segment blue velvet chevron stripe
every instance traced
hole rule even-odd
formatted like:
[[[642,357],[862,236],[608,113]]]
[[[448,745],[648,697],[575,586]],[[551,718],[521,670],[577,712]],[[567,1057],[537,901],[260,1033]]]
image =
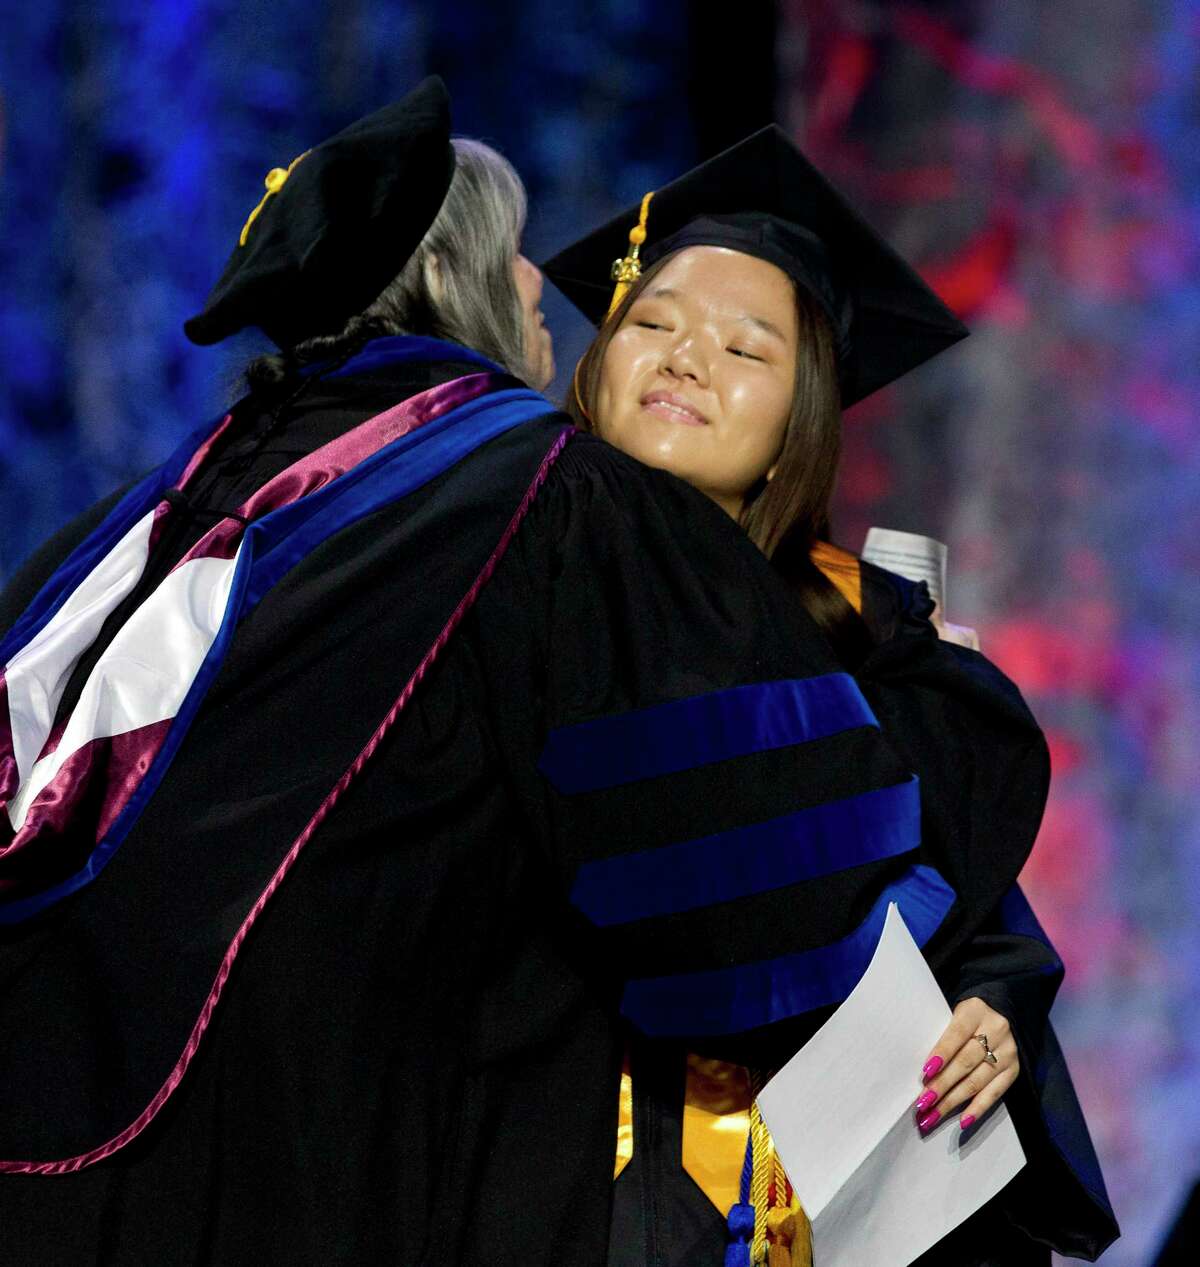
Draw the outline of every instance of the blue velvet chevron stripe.
[[[826,737],[850,729],[879,724],[853,678],[844,672],[806,678],[767,682],[731,688],[627,713],[556,729],[550,733],[539,763],[542,772],[562,794],[592,792],[691,769],[699,766]]]
[[[866,970],[879,939],[889,903],[895,900],[916,943],[924,945],[942,922],[955,899],[955,893],[935,869],[916,864],[883,890],[865,920],[848,936],[835,943],[791,955],[724,968],[633,980],[626,985],[621,1012],[648,1036],[717,1036],[750,1030],[843,1001]]]
[[[908,852],[920,845],[920,798],[917,778],[906,782],[815,806],[773,819],[692,840],[585,863],[577,871],[571,902],[597,926],[612,926],[656,916],[682,912],[767,891]]]

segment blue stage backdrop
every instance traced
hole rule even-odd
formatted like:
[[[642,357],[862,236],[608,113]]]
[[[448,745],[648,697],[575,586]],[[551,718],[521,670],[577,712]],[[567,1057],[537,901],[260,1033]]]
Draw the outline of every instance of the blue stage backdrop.
[[[1110,1267],[1147,1264],[1200,1164],[1200,1064],[1189,1023],[1200,1002],[1200,620],[1200,120],[1194,107],[1200,45],[1200,0],[923,0],[744,0],[732,8],[679,0],[491,0],[152,0],[6,4],[0,36],[0,579],[74,512],[158,461],[184,432],[234,398],[240,366],[264,345],[249,336],[221,349],[192,349],[180,325],[201,303],[271,169],[437,70],[450,83],[457,131],[492,141],[515,161],[531,191],[527,253],[539,257],[774,114],[974,327],[972,340],[849,416],[837,537],[854,549],[871,523],[930,533],[950,542],[949,618],[979,626],[984,647],[1021,683],[1050,736],[1056,776],[1044,832],[1024,879],[1070,973],[1056,1014],[1127,1236],[1102,1259]],[[557,336],[561,391],[588,332],[564,302],[550,295],[546,311]]]
[[[455,131],[489,140],[510,157],[528,182],[532,210],[525,248],[535,259],[693,161],[695,145],[686,99],[686,9],[681,0],[563,6],[549,0],[402,4],[365,0],[336,3],[235,3],[230,0],[101,0],[87,6],[48,1],[7,7],[0,42],[0,329],[8,352],[0,386],[0,579],[75,510],[160,460],[187,426],[222,409],[236,391],[239,366],[264,345],[249,337],[216,350],[196,350],[182,336],[181,321],[199,307],[263,189],[264,175],[363,113],[400,96],[431,70],[443,74],[452,89]],[[585,345],[585,325],[555,296],[549,315],[564,332],[562,359]]]

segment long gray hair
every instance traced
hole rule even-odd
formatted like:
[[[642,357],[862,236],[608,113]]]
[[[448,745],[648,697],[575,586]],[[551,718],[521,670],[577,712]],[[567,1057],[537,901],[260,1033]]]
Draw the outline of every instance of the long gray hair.
[[[252,390],[276,389],[287,384],[302,366],[315,360],[338,359],[356,351],[367,340],[384,335],[411,334],[435,337],[471,347],[520,377],[527,377],[527,351],[524,346],[521,305],[511,268],[525,224],[527,199],[520,177],[502,155],[479,141],[458,137],[452,140],[457,160],[451,184],[436,219],[407,263],[367,309],[350,319],[338,333],[308,339],[281,353],[262,356],[248,364],[244,377]]]

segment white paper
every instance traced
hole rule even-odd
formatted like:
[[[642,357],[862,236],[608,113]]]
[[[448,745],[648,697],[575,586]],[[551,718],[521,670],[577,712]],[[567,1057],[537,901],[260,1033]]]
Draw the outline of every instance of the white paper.
[[[916,582],[924,581],[928,584],[930,595],[944,616],[946,612],[946,577],[948,549],[944,543],[921,535],[876,527],[871,527],[868,532],[861,556],[869,562]]]
[[[834,1015],[760,1093],[759,1103],[783,1164],[813,1226],[814,1267],[905,1267],[998,1192],[1023,1166],[1026,1160],[1003,1102],[963,1142],[955,1114],[923,1138],[915,1127],[914,1103],[921,1091],[920,1069],[950,1020],[950,1009],[893,902],[868,971]]]

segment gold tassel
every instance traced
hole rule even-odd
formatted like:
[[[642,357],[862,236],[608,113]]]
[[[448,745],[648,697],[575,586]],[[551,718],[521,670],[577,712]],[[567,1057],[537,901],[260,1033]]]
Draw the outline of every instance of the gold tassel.
[[[768,1254],[768,1267],[793,1267],[791,1249],[796,1230],[796,1219],[794,1213],[785,1206],[776,1206],[769,1211],[767,1227],[771,1238]]]
[[[798,1198],[793,1196],[791,1204],[772,1208],[768,1216],[768,1229],[771,1239],[768,1255],[768,1267],[813,1267],[810,1224]]]
[[[755,1214],[755,1228],[750,1262],[768,1267],[812,1267],[811,1228],[799,1199],[792,1190],[773,1140],[759,1109],[757,1094],[763,1084],[762,1076],[754,1075],[752,1084],[755,1096],[750,1109],[750,1128],[752,1143],[752,1166],[751,1191]]]
[[[796,1218],[796,1223],[791,1246],[791,1267],[813,1267],[812,1234],[810,1222],[798,1198],[793,1195],[790,1209]]]
[[[646,225],[649,205],[653,195],[652,191],[645,194],[642,200],[638,222],[629,232],[629,250],[626,256],[614,261],[611,271],[611,279],[616,283],[606,318],[612,315],[620,304],[632,283],[636,281],[641,273],[641,263],[639,257],[640,246],[646,241]]]

